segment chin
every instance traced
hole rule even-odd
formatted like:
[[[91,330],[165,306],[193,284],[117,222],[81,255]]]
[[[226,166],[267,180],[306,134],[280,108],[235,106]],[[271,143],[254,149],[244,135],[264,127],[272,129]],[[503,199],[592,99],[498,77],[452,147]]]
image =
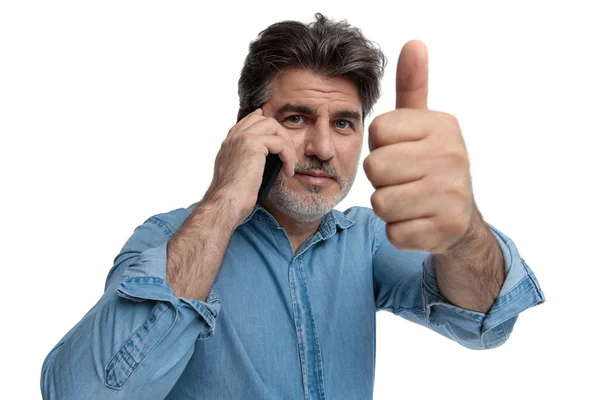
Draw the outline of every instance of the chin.
[[[322,217],[329,212],[346,197],[350,184],[351,180],[348,180],[346,186],[340,185],[338,179],[327,186],[304,184],[282,174],[280,174],[274,184],[269,195],[269,201],[276,209],[297,221],[307,223],[312,222]]]
[[[269,199],[275,208],[298,221],[305,222],[312,222],[322,217],[334,208],[341,200],[339,192],[334,194],[328,195],[312,193],[305,190],[301,192],[286,190],[276,190]]]

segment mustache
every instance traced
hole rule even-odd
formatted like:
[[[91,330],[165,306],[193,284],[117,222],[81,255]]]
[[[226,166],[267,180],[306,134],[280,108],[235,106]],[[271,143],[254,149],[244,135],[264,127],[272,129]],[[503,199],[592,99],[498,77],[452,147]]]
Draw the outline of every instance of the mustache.
[[[311,170],[315,170],[323,172],[332,176],[335,180],[339,180],[339,175],[336,169],[329,162],[320,160],[310,160],[304,163],[297,163],[295,170],[296,172],[303,173]]]

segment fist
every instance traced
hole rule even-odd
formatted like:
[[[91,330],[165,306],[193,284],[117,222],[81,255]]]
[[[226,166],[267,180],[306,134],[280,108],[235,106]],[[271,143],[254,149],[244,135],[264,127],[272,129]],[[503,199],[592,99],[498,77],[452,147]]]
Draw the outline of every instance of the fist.
[[[399,57],[396,78],[396,110],[375,117],[369,128],[369,153],[363,164],[366,175],[375,189],[371,199],[373,210],[386,224],[387,237],[394,246],[402,250],[427,251],[431,253],[443,253],[463,238],[471,226],[475,207],[473,197],[468,156],[458,121],[453,115],[427,109],[428,77],[428,55],[426,46],[418,41],[411,41],[404,46]]]

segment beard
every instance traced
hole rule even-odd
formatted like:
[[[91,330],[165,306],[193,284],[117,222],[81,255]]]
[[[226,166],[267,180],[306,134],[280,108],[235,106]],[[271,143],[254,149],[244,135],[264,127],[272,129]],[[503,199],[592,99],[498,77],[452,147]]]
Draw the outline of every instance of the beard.
[[[308,184],[308,190],[296,191],[291,189],[285,175],[282,170],[277,177],[269,193],[268,199],[276,209],[298,222],[305,223],[310,223],[320,218],[329,212],[346,197],[353,183],[356,174],[356,170],[348,177],[344,179],[330,164],[321,160],[312,159],[302,164],[297,164],[296,169],[296,173],[311,170],[318,170],[331,175],[335,182],[340,186],[340,190],[336,193],[332,195],[325,195],[321,193],[327,188],[321,186]]]

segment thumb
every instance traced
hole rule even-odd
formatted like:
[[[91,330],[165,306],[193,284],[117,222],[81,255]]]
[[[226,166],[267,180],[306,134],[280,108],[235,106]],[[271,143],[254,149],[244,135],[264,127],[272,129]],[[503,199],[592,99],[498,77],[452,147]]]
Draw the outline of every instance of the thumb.
[[[423,42],[416,40],[411,40],[404,45],[402,49],[398,60],[396,76],[396,109],[401,108],[427,109],[428,81],[428,51],[426,46]]]

